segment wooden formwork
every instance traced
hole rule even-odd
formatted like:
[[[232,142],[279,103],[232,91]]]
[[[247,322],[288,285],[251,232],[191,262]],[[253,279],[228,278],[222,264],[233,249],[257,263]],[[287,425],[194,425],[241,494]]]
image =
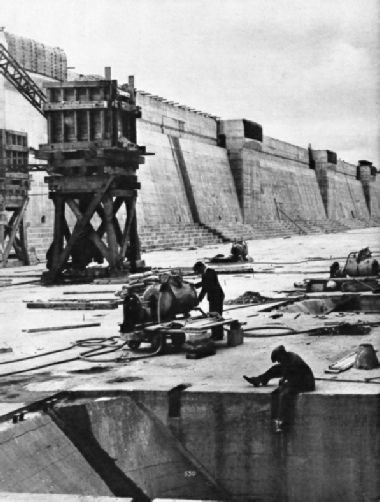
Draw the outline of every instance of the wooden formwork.
[[[29,201],[28,194],[30,186],[30,177],[27,169],[28,157],[27,134],[23,132],[2,129],[0,132],[0,152],[1,156],[0,163],[0,262],[2,267],[6,267],[9,263],[9,259],[13,250],[17,259],[25,265],[29,265],[29,257],[27,247],[27,242],[26,227],[24,221],[25,212]]]
[[[12,249],[14,249],[16,257],[25,265],[29,265],[29,257],[27,247],[27,241],[26,228],[24,220],[25,212],[29,201],[28,194],[30,183],[30,178],[28,173],[14,172],[10,172],[0,168],[0,252],[1,266],[6,268]]]
[[[140,164],[144,162],[145,149],[136,145],[136,118],[140,113],[135,104],[133,80],[120,89],[115,80],[93,80],[48,84],[46,88],[48,101],[43,108],[48,121],[48,144],[40,146],[39,157],[48,161],[46,182],[49,188],[49,196],[55,207],[54,239],[47,254],[47,265],[49,272],[45,274],[45,279],[54,283],[65,269],[71,268],[82,272],[90,262],[108,262],[110,275],[119,274],[126,260],[133,270],[140,259],[140,250],[135,209],[137,194],[139,187],[136,172]],[[122,208],[125,212],[125,223],[121,225],[117,214]],[[69,213],[75,217],[76,223],[70,226]]]

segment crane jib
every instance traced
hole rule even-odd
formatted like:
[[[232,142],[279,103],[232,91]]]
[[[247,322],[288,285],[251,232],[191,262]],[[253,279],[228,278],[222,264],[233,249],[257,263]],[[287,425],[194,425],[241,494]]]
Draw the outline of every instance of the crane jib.
[[[36,110],[44,116],[43,104],[47,101],[45,94],[22,67],[9,53],[2,43],[0,46],[0,72],[29,102]]]

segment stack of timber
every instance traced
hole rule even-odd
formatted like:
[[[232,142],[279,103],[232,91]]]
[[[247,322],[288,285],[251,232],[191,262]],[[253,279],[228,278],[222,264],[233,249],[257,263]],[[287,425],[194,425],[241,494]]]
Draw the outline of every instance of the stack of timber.
[[[132,270],[137,268],[141,260],[139,239],[137,234],[136,205],[137,191],[140,187],[136,174],[139,165],[144,163],[145,147],[139,147],[136,143],[136,118],[141,115],[135,101],[134,79],[130,76],[129,83],[119,88],[116,80],[82,80],[59,83],[46,83],[46,90],[48,101],[43,108],[48,121],[48,143],[40,146],[38,157],[48,161],[47,171],[49,176],[45,178],[49,188],[49,195],[55,206],[54,238],[47,254],[47,267],[50,271],[44,275],[45,282],[56,282],[67,268],[82,273],[90,262],[107,263],[110,276],[121,275],[124,261],[129,261]],[[66,207],[73,213],[77,221],[72,229],[65,217]]]
[[[24,223],[24,218],[29,199],[28,194],[30,186],[30,178],[27,168],[28,157],[27,134],[22,132],[4,130],[0,130],[0,153],[1,157],[0,162],[0,262],[2,267],[6,267],[9,263],[9,258],[15,258],[22,264],[29,265],[29,257],[27,249],[27,244],[26,227]]]

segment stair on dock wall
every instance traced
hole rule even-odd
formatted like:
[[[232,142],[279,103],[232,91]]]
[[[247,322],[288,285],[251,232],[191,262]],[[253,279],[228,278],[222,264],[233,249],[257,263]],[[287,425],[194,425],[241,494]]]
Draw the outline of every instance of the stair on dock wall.
[[[201,247],[207,245],[217,244],[223,241],[219,237],[203,226],[195,223],[191,224],[161,224],[139,227],[139,235],[142,251],[160,250],[193,246]]]
[[[168,224],[144,225],[139,228],[139,235],[143,252],[155,250],[174,249],[193,246],[202,247],[202,246],[219,244],[223,242],[233,241],[234,239],[255,240],[279,237],[285,237],[297,235],[306,235],[322,233],[338,233],[353,229],[380,227],[380,218],[362,219],[356,218],[340,220],[299,220],[294,217],[294,222],[278,220],[260,221],[250,224],[217,222],[210,224]],[[28,229],[28,248],[30,252],[34,249],[38,259],[43,263],[46,259],[46,253],[53,239],[53,227],[33,227]]]

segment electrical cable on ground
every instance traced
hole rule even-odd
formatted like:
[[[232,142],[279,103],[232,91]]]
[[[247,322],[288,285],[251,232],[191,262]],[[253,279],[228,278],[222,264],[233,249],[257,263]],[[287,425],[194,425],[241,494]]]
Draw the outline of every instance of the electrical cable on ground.
[[[93,363],[122,363],[131,362],[135,360],[146,359],[158,355],[162,349],[165,336],[161,335],[157,349],[153,352],[142,356],[138,356],[131,358],[124,355],[111,359],[91,359],[98,356],[115,352],[124,348],[127,342],[117,343],[118,336],[114,336],[107,338],[95,338],[78,340],[70,346],[65,348],[47,352],[33,356],[0,362],[0,364],[10,364],[18,362],[41,357],[69,350],[78,347],[94,347],[75,357],[59,361],[44,364],[26,369],[18,370],[4,374],[0,374],[0,378],[37,370],[52,366],[74,361],[81,360]]]

